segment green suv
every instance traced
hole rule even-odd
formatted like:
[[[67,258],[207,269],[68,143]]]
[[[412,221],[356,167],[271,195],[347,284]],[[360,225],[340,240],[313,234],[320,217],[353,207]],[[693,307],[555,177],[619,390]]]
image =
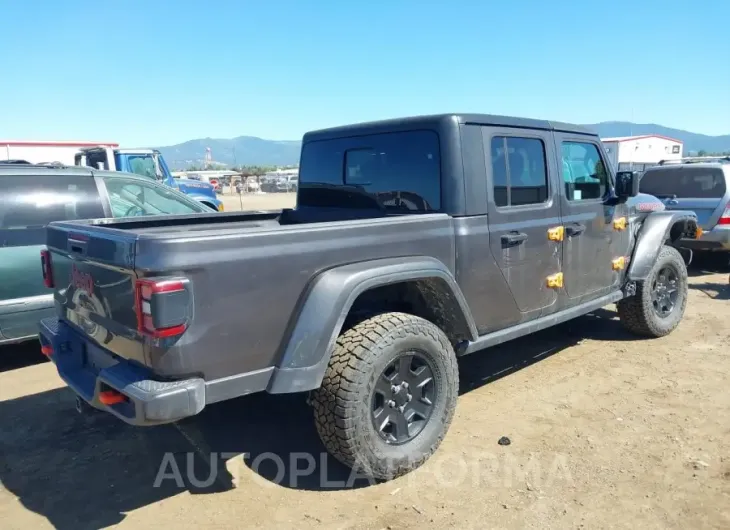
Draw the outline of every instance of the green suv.
[[[106,218],[211,212],[210,208],[150,179],[126,173],[99,171],[83,167],[60,167],[26,164],[7,164],[0,162],[0,345],[19,342],[37,338],[37,324],[39,320],[53,314],[53,294],[44,285],[40,264],[40,253],[45,245],[45,226],[51,221],[96,218]]]

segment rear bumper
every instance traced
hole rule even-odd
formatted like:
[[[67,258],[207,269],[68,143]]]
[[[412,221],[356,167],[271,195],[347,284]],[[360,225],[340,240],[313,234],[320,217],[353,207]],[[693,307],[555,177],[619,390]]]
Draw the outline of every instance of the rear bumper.
[[[200,413],[205,405],[205,382],[200,378],[172,381],[160,381],[144,368],[115,356],[87,340],[69,326],[55,318],[41,320],[39,337],[42,345],[53,349],[49,357],[56,365],[59,375],[78,396],[95,408],[109,412],[131,425],[146,426],[173,422]],[[109,405],[102,403],[100,393],[114,391],[124,395],[124,401]]]
[[[694,250],[711,250],[730,251],[730,229],[721,228],[723,229],[716,228],[706,232],[705,231],[699,239],[681,239],[681,246]]]

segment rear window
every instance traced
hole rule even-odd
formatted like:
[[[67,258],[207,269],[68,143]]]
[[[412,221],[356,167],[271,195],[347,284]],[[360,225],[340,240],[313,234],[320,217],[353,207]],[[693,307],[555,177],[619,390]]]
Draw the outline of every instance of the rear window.
[[[102,204],[93,178],[68,175],[47,174],[41,175],[0,176],[0,246],[11,246],[37,245],[45,243],[45,225],[53,221],[95,218],[105,217]]]
[[[303,146],[299,179],[298,206],[321,206],[345,208],[373,208],[390,212],[429,212],[441,210],[441,184],[439,138],[434,131],[407,131],[309,142]]]
[[[645,172],[640,182],[640,191],[649,194],[662,198],[675,196],[679,198],[720,198],[724,196],[726,191],[725,179],[722,169],[710,167],[667,167],[665,168],[653,168]]]
[[[174,191],[153,181],[138,178],[116,177],[105,177],[104,181],[106,186],[113,217],[117,218],[122,217],[157,215],[170,214],[186,214],[206,212],[210,212],[210,209],[180,193]]]

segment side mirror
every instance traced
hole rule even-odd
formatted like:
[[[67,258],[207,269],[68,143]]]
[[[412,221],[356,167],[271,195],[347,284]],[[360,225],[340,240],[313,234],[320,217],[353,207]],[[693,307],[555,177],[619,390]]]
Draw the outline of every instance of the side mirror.
[[[616,180],[615,191],[617,198],[625,200],[639,194],[639,173],[634,171],[621,171],[616,173]]]

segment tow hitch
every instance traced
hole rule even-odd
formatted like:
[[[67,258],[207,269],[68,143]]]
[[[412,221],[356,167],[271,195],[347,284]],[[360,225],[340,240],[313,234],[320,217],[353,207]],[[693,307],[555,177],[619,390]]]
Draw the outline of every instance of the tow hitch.
[[[78,413],[83,414],[87,414],[95,410],[95,409],[79,396],[76,396],[75,407]]]

